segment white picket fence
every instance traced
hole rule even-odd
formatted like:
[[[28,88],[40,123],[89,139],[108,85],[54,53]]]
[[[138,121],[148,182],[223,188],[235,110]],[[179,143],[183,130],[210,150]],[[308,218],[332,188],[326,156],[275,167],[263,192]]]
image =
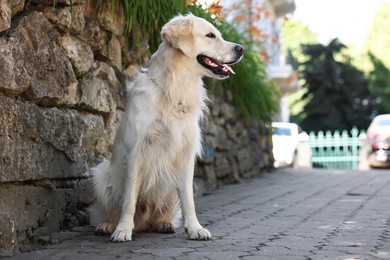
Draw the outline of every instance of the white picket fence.
[[[313,167],[320,167],[338,169],[357,169],[359,161],[359,149],[363,143],[359,139],[359,135],[365,133],[365,130],[360,131],[355,127],[350,131],[345,130],[341,132],[336,130],[333,134],[331,131],[319,131],[318,133],[310,132],[310,143],[312,150],[312,159]]]

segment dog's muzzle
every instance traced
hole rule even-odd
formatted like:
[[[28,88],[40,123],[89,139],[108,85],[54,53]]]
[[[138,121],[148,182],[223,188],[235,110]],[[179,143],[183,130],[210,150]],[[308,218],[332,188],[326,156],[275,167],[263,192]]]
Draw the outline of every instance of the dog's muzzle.
[[[214,74],[222,76],[229,76],[236,73],[233,70],[230,65],[232,65],[238,62],[242,57],[244,52],[244,48],[242,45],[236,44],[233,49],[236,55],[236,58],[232,61],[224,63],[219,61],[218,60],[208,56],[201,54],[200,53],[197,57],[197,61],[204,67],[208,69],[214,73]]]

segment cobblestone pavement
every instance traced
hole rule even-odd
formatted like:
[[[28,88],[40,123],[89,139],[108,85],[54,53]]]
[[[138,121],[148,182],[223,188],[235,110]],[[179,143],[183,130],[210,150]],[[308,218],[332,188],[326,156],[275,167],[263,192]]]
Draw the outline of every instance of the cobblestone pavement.
[[[41,250],[17,255],[14,259],[121,259],[125,258],[140,259],[266,259],[390,259],[390,170],[365,171],[291,170],[286,169],[264,174],[258,178],[244,181],[240,184],[226,186],[217,190],[212,194],[197,199],[197,208],[199,219],[213,234],[213,241],[194,241],[188,240],[182,228],[178,229],[176,234],[136,234],[132,242],[116,244],[109,242],[109,236],[94,236],[92,227],[79,228],[71,232],[53,234],[50,240],[54,243]]]

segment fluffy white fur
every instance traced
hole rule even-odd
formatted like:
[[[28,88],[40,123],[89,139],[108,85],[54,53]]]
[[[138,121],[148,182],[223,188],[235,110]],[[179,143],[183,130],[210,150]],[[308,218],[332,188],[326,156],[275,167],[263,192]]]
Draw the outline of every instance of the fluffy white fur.
[[[224,63],[233,64],[241,59],[243,51],[242,46],[223,40],[220,33],[206,20],[190,15],[175,17],[162,28],[162,42],[157,52],[152,55],[148,70],[138,74],[130,90],[128,104],[115,139],[111,161],[105,160],[91,170],[97,203],[93,206],[94,218],[102,218],[102,223],[96,226],[96,233],[112,234],[111,238],[113,242],[131,241],[133,232],[153,231],[173,233],[178,219],[183,215],[185,230],[191,239],[209,240],[212,236],[209,231],[200,225],[196,215],[193,196],[193,174],[195,157],[201,153],[201,135],[199,123],[206,109],[206,92],[202,85],[201,77],[206,76],[220,79],[228,77],[232,72]],[[209,67],[199,62],[200,54],[213,58],[214,65],[209,62]]]

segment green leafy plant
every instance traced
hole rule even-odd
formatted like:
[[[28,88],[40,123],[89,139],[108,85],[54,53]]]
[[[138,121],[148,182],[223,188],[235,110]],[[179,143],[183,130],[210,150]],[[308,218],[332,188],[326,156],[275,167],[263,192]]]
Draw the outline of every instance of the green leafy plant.
[[[185,0],[146,0],[142,1],[132,0],[89,0],[89,2],[93,4],[96,10],[99,11],[106,9],[107,7],[111,8],[113,20],[115,18],[116,14],[122,7],[124,12],[124,27],[123,29],[125,34],[131,36],[132,40],[131,46],[137,47],[144,38],[147,38],[149,44],[152,52],[157,48],[160,41],[160,37],[159,32],[162,26],[173,16],[183,12],[185,7]]]

